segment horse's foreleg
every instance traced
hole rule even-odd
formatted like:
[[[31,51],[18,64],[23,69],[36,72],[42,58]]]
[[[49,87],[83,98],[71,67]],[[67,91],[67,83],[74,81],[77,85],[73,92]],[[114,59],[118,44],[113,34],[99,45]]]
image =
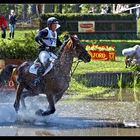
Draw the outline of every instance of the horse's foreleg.
[[[50,94],[48,96],[47,94],[47,98],[49,103],[48,109],[45,111],[44,111],[41,109],[40,109],[35,113],[38,115],[42,116],[46,116],[54,113],[55,111],[55,105],[54,101],[53,96],[54,95]]]
[[[21,98],[21,103],[24,109],[26,109],[25,100],[26,97],[29,96],[29,91],[24,91],[23,93],[22,91]]]
[[[55,103],[56,103],[62,98],[63,94],[62,92],[61,94],[57,94],[55,97]]]
[[[28,97],[33,96],[37,96],[39,94],[32,94],[32,92],[30,91],[23,91],[21,95],[21,103],[24,109],[26,109],[25,98]]]
[[[14,107],[17,112],[19,110],[20,102],[21,94],[24,88],[23,84],[20,83],[17,87],[16,94],[16,99],[14,103]]]

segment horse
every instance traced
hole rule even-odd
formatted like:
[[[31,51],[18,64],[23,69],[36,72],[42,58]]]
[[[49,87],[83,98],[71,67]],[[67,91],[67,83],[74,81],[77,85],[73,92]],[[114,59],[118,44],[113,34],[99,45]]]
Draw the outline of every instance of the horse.
[[[31,84],[34,79],[35,79],[36,75],[29,72],[29,68],[33,65],[34,61],[26,61],[16,68],[17,73],[17,77],[16,82],[17,80],[16,97],[14,103],[14,107],[17,113],[18,112],[20,105],[20,101],[22,105],[22,106],[26,108],[25,101],[25,97],[31,96],[35,96],[41,94],[45,94],[47,98],[49,104],[47,110],[38,109],[36,112],[37,115],[44,116],[52,114],[56,111],[55,106],[55,105],[62,97],[65,91],[68,89],[70,80],[71,80],[71,74],[72,66],[74,58],[76,58],[80,61],[86,62],[84,63],[90,62],[91,58],[91,56],[90,55],[82,45],[77,35],[72,34],[68,36],[68,40],[64,43],[63,48],[61,54],[58,59],[55,60],[53,68],[45,75],[44,75],[43,79],[39,85],[35,87]]]

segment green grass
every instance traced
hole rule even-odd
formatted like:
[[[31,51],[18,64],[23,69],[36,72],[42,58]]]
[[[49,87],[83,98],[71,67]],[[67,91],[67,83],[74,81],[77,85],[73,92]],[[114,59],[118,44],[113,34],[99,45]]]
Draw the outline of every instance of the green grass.
[[[73,99],[87,99],[89,96],[89,98],[96,94],[103,94],[107,92],[109,89],[110,91],[110,87],[98,87],[100,86],[94,87],[87,87],[81,83],[79,83],[74,79],[72,77],[69,88],[68,89],[68,93],[71,94],[71,93],[75,95],[70,98]]]
[[[22,29],[18,30],[20,29],[15,29],[15,33],[14,40],[22,43],[22,41],[23,43],[25,38],[26,32],[27,34],[31,32],[36,32],[36,30],[34,29]],[[7,40],[9,37],[9,30],[7,30],[6,35]]]
[[[96,60],[92,60],[88,63],[81,62],[78,66],[76,70],[75,69],[75,74],[79,74],[94,72],[109,72],[118,71],[116,72],[123,71],[131,71],[131,69],[129,68],[125,68],[124,57],[125,56],[117,56],[116,59],[116,61],[104,61]],[[75,63],[73,66],[74,68]]]
[[[125,68],[124,57],[125,56],[117,56],[116,59],[116,61],[104,61],[96,60],[92,60],[88,63],[81,62],[78,66],[74,73],[74,75],[79,74],[89,73],[96,72],[113,72],[118,71],[116,72],[123,71],[133,71],[129,68]],[[72,93],[75,93],[75,96],[71,97],[74,99],[83,99],[89,97],[89,96],[92,97],[92,95],[97,94],[102,94],[107,93],[110,88],[111,90],[111,87],[87,87],[81,83],[79,83],[75,80],[72,78],[70,83],[70,87],[69,87],[68,91]],[[73,66],[74,69],[74,65],[76,65],[75,63]]]

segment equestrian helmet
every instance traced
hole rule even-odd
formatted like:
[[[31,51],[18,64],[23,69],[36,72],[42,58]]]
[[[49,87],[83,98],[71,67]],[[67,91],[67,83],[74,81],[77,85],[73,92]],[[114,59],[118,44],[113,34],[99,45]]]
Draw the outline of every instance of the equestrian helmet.
[[[58,24],[59,23],[57,18],[53,17],[49,17],[51,18],[48,18],[47,22],[47,26],[52,24],[55,23],[53,24]]]

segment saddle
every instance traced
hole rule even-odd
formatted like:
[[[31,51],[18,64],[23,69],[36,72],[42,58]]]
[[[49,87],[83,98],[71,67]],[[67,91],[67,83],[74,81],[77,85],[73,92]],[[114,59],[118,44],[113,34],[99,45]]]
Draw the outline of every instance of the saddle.
[[[47,54],[48,52],[46,54],[46,51],[41,52],[43,53],[43,54],[44,57],[45,55],[44,60],[41,61],[44,61],[46,70],[45,71],[42,76],[46,75],[53,67],[54,66],[54,62],[57,58],[58,57],[54,54],[50,52],[50,56],[46,59],[47,58],[45,57],[49,55]],[[29,72],[33,74],[37,75],[38,68],[39,69],[42,65],[42,64],[39,58],[38,58],[34,61],[33,65],[31,65],[30,69],[29,67]],[[42,54],[39,54],[41,55],[42,55]],[[42,59],[44,58],[40,58]]]

